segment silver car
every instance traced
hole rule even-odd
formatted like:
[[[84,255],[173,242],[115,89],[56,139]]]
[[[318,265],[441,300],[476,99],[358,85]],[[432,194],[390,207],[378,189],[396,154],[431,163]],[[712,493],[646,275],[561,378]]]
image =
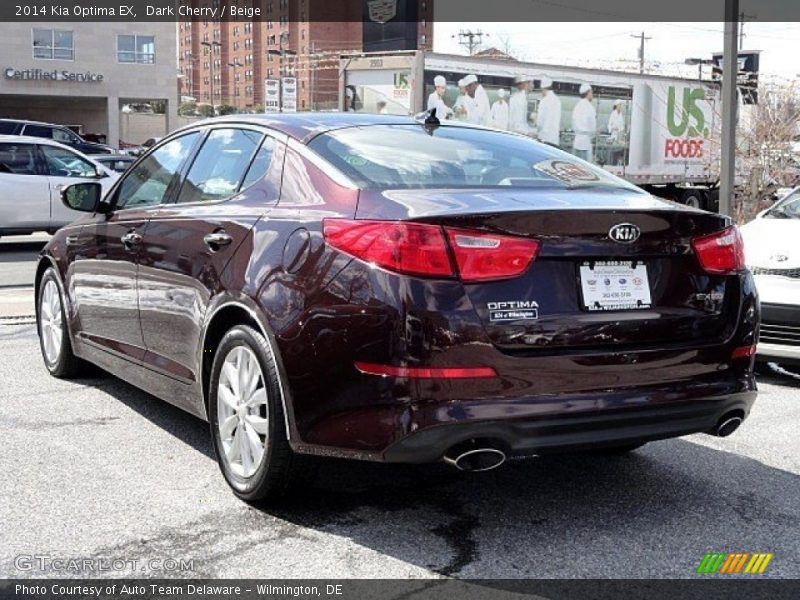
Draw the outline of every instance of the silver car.
[[[35,137],[0,135],[0,236],[31,233],[41,231],[52,233],[79,217],[80,213],[67,208],[61,201],[61,190],[68,184],[86,181],[99,181],[106,192],[119,175],[78,151],[56,142]]]

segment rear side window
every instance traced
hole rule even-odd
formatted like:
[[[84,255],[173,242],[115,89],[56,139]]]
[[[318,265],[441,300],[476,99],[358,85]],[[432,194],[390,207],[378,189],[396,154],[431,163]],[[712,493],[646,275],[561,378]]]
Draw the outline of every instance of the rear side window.
[[[51,127],[36,125],[27,125],[24,130],[24,135],[48,139],[53,139],[53,128]]]
[[[53,139],[61,143],[69,144],[74,143],[78,141],[78,136],[72,132],[68,130],[58,129],[53,129]]]
[[[199,136],[200,132],[192,132],[168,142],[154,151],[142,160],[130,171],[125,175],[120,185],[116,203],[116,208],[141,208],[155,206],[164,203],[171,184],[177,172],[188,156]]]
[[[0,145],[0,173],[23,175],[37,175],[36,156],[36,150],[34,145],[30,144],[12,144],[4,143]]]
[[[216,129],[211,132],[197,156],[187,176],[178,199],[179,203],[205,202],[222,200],[232,196],[238,191],[264,135],[255,131],[236,129]]]
[[[93,164],[82,158],[75,153],[66,149],[45,145],[41,145],[41,149],[44,156],[48,172],[50,176],[67,177],[86,178],[95,177],[97,170]]]
[[[4,122],[0,121],[0,134],[4,135],[8,135],[15,134],[20,125],[14,122]]]
[[[249,169],[241,186],[241,190],[247,188],[265,177],[271,165],[275,151],[276,141],[272,138],[266,137],[262,145],[259,149]]]

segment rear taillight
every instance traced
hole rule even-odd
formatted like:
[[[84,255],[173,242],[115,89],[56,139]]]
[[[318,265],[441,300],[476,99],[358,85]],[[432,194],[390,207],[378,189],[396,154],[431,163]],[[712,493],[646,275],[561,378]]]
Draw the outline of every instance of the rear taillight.
[[[697,256],[701,266],[707,273],[726,275],[741,271],[745,268],[744,244],[737,226],[732,226],[722,231],[709,235],[692,239],[692,246]]]
[[[324,219],[323,230],[326,242],[334,248],[385,269],[401,273],[432,277],[458,277],[465,282],[491,281],[512,278],[524,273],[536,257],[540,244],[535,240],[419,223],[338,219]],[[455,264],[451,259],[451,250]]]
[[[732,360],[748,358],[756,354],[757,350],[757,347],[754,343],[753,345],[743,346],[735,348],[732,353]]]
[[[506,279],[518,276],[526,271],[535,258],[539,250],[539,242],[531,239],[496,235],[495,234],[450,228],[445,228],[457,264],[460,277],[464,282],[474,282]]]
[[[324,219],[323,230],[326,242],[336,249],[383,268],[401,273],[434,277],[454,277],[454,273],[441,227],[434,225],[400,222],[336,219]]]

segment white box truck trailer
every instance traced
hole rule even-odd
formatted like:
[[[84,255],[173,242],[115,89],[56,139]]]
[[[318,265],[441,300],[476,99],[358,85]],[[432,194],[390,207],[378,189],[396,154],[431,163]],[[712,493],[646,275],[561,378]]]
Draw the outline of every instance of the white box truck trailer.
[[[591,137],[592,162],[660,196],[703,208],[715,210],[718,193],[721,101],[719,85],[714,82],[593,69],[416,51],[343,55],[340,60],[340,110],[415,115],[426,109],[428,96],[434,91],[434,77],[445,77],[446,87],[442,100],[451,109],[459,103],[458,81],[470,74],[476,75],[493,105],[506,89],[505,100],[518,93],[525,93],[527,134],[537,138],[537,116],[543,95],[542,82],[552,83],[552,91],[560,102],[558,146],[572,153],[575,136],[573,111],[581,98],[581,86],[588,83],[592,88],[597,130]],[[521,78],[530,82],[526,85],[514,83]],[[452,118],[468,118],[457,113]],[[612,119],[613,110],[621,113]]]

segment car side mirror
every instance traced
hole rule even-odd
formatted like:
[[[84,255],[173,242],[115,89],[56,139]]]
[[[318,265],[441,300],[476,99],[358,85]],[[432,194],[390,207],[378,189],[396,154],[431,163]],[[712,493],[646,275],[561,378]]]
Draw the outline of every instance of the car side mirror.
[[[70,209],[82,212],[95,212],[98,208],[102,195],[102,184],[91,182],[85,183],[78,183],[65,187],[61,193],[61,199],[63,204]]]
[[[105,178],[109,176],[107,172],[99,166],[95,168],[95,178],[100,179],[101,179]]]

